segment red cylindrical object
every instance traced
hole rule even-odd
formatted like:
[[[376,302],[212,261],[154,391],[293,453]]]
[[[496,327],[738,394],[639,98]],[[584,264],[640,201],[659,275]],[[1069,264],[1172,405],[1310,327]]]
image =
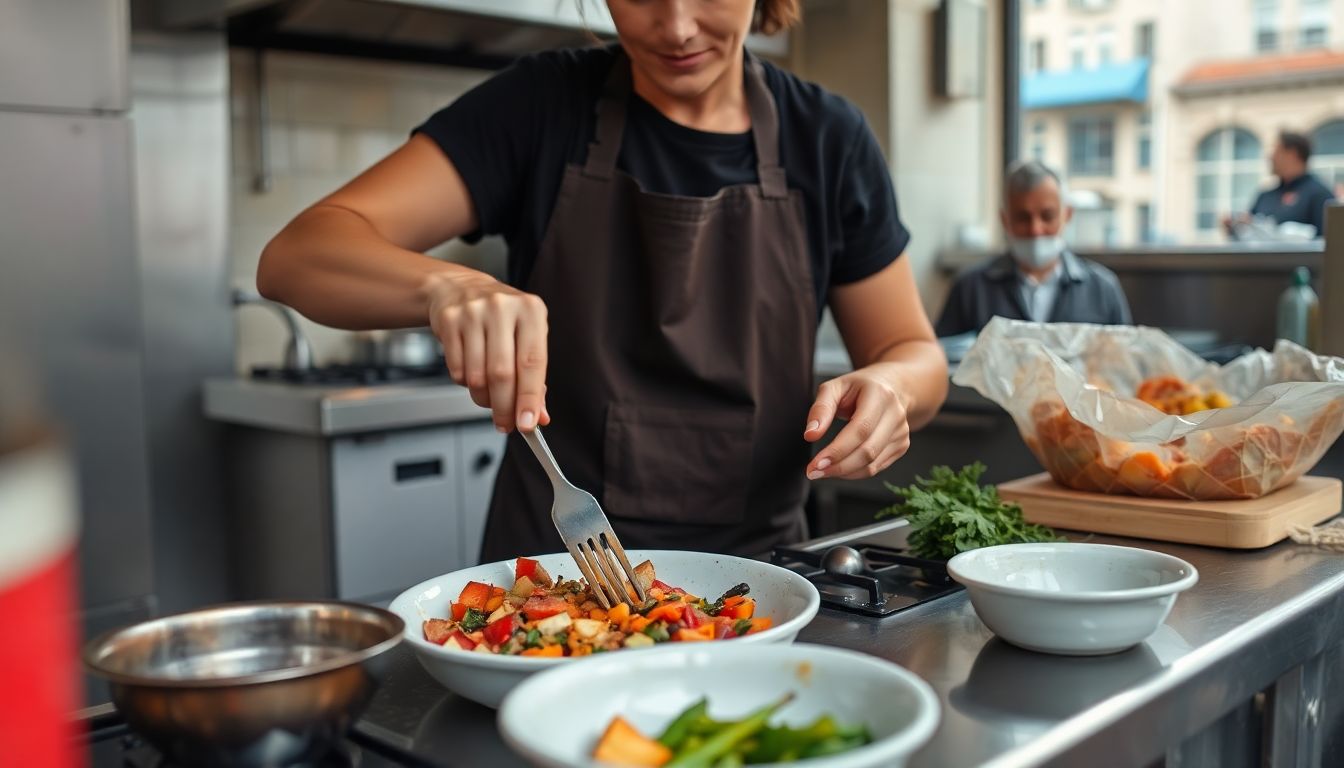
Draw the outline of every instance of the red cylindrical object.
[[[77,746],[75,727],[71,718],[79,706],[80,670],[77,651],[75,559],[78,525],[74,479],[65,453],[52,443],[45,442],[6,452],[0,449],[0,754],[5,765],[73,768],[85,764],[85,752]]]

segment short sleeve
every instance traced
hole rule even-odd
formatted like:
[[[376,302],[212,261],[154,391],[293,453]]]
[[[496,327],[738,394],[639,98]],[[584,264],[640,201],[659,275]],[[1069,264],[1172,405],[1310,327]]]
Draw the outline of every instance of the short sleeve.
[[[860,118],[839,176],[836,200],[841,231],[841,250],[831,267],[831,283],[838,284],[856,282],[877,273],[897,259],[905,251],[911,236],[900,220],[895,194],[888,166],[874,135],[865,120]]]
[[[546,94],[542,72],[545,68],[533,57],[525,57],[466,93],[433,115],[414,130],[433,140],[448,157],[463,179],[477,210],[479,229],[464,238],[472,242],[484,235],[502,234],[515,227],[527,171],[534,163],[539,143],[538,128]]]

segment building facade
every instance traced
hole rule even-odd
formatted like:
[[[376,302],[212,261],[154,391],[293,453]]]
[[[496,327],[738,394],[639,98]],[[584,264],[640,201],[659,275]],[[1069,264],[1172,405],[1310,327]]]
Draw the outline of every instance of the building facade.
[[[1272,184],[1267,158],[1279,131],[1289,129],[1312,135],[1316,146],[1311,169],[1330,184],[1344,184],[1344,0],[1026,0],[1023,4],[1022,155],[1044,160],[1068,174],[1075,208],[1074,241],[1082,246],[1217,242],[1225,239],[1220,222],[1225,215],[1248,209],[1258,191]]]

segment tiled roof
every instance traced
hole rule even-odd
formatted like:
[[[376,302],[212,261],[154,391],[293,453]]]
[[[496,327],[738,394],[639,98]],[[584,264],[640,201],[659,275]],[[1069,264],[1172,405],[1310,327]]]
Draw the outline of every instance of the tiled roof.
[[[1344,51],[1319,50],[1291,54],[1205,62],[1195,65],[1181,79],[1175,88],[1178,92],[1195,93],[1221,90],[1233,87],[1248,87],[1278,85],[1288,81],[1306,81],[1344,77]]]

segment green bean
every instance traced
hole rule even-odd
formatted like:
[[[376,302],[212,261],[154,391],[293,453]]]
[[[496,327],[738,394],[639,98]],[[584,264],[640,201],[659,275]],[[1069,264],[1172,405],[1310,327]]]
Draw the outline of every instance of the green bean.
[[[755,712],[744,719],[725,728],[707,739],[695,749],[686,749],[677,754],[663,768],[711,768],[716,760],[731,751],[741,742],[751,737],[764,728],[773,714],[793,699],[794,695],[791,691],[778,701]]]
[[[685,741],[692,731],[692,726],[705,716],[707,709],[707,699],[701,698],[700,700],[685,710],[668,726],[657,740],[666,747],[675,751]]]

